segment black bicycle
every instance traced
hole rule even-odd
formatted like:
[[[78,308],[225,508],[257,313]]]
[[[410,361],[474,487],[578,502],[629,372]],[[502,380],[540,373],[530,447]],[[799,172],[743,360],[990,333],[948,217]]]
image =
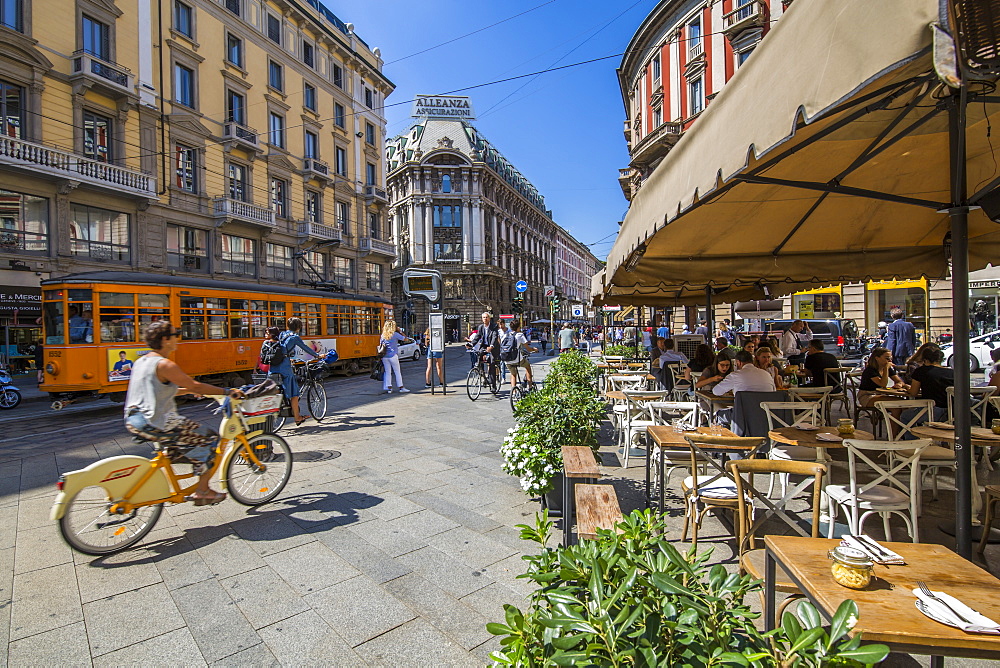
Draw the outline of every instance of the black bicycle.
[[[300,395],[304,397],[310,414],[317,422],[321,422],[326,417],[328,404],[326,391],[321,381],[327,374],[326,363],[322,359],[305,362],[293,362],[293,369],[300,387]]]
[[[510,369],[510,373],[514,374],[515,384],[510,393],[509,400],[513,411],[519,401],[529,394],[536,391],[536,386],[534,382],[526,379],[522,381],[519,374],[519,367],[514,367]]]
[[[495,396],[499,393],[499,370],[496,365],[491,364],[491,355],[487,352],[480,352],[476,366],[471,369],[467,377],[467,394],[472,401],[476,401],[482,393],[484,388],[488,388]]]

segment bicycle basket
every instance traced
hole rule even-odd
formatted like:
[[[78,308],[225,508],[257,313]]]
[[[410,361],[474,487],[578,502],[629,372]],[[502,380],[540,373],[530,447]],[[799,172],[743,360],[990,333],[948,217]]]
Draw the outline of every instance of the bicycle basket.
[[[252,417],[269,414],[277,413],[281,407],[281,400],[282,396],[280,393],[244,399],[241,408],[242,412],[245,417]]]

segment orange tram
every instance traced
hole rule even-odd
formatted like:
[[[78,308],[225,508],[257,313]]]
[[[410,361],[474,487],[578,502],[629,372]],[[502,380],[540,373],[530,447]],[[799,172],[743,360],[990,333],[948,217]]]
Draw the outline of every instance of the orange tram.
[[[123,402],[132,362],[149,349],[142,342],[143,331],[151,322],[168,318],[182,335],[175,359],[187,373],[204,382],[232,386],[250,382],[267,326],[284,327],[286,319],[295,316],[302,320],[302,340],[321,355],[335,349],[338,359],[330,367],[351,374],[370,368],[375,359],[382,323],[393,315],[391,303],[380,298],[294,287],[269,286],[208,279],[122,271],[98,271],[71,275],[43,281],[44,380],[40,388],[50,394],[53,409],[106,394],[112,401]]]

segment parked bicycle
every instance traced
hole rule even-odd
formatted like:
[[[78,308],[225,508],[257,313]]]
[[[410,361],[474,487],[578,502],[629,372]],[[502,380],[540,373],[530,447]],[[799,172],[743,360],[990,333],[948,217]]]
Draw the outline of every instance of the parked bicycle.
[[[476,401],[482,393],[485,386],[491,393],[495,395],[499,394],[499,369],[492,362],[490,353],[480,351],[476,366],[471,369],[467,377],[467,394],[472,401]]]
[[[182,482],[196,477],[194,473],[176,474],[170,457],[171,439],[154,440],[158,452],[151,458],[129,455],[106,458],[83,469],[63,474],[57,484],[59,493],[51,510],[50,519],[57,521],[64,540],[74,549],[88,555],[106,555],[124,550],[138,543],[153,529],[162,512],[164,503],[184,503],[196,488],[196,483],[184,488]],[[251,430],[241,407],[245,401],[220,395],[210,397],[220,403],[223,416],[219,430],[221,437],[209,476],[220,470],[220,483],[236,501],[246,506],[256,506],[274,500],[290,479],[293,459],[289,445],[283,438],[272,433]]]

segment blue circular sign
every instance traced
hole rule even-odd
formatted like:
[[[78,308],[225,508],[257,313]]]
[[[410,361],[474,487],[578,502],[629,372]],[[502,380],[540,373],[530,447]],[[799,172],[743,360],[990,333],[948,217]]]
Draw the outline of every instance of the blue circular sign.
[[[528,284],[524,280],[520,280],[515,284],[515,288],[517,292],[521,293],[525,292],[528,288]]]

